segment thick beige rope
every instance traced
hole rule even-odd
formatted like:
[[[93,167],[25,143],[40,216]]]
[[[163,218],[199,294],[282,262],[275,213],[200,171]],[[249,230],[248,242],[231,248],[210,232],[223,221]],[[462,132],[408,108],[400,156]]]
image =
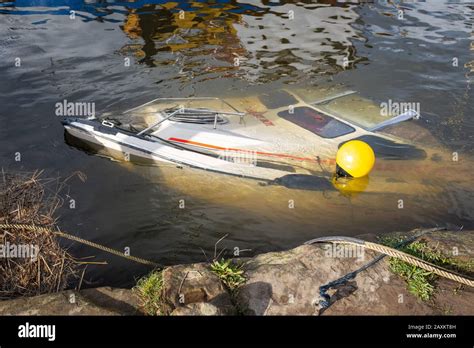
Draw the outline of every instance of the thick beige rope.
[[[368,249],[376,251],[401,260],[413,265],[434,273],[442,277],[467,285],[474,288],[474,281],[458,274],[443,268],[430,263],[414,256],[392,248],[379,244],[365,241],[363,244],[343,240],[339,241],[335,240],[331,243],[336,243],[349,244],[358,246],[362,246]]]
[[[60,231],[55,231],[51,229],[45,227],[33,225],[23,224],[0,224],[0,229],[24,229],[32,231],[44,232],[49,233],[53,233],[61,237],[75,241],[92,247],[101,250],[139,263],[156,267],[159,267],[160,265],[148,260],[134,256],[124,254],[124,253],[108,247],[98,244],[64,232]]]

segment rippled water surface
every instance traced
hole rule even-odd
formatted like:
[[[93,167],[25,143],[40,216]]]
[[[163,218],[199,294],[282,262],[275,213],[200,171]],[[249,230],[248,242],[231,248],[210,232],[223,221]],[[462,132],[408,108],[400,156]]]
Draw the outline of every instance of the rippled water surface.
[[[386,232],[447,223],[472,227],[474,195],[470,186],[474,128],[471,82],[474,64],[472,39],[473,5],[462,1],[434,1],[407,3],[376,1],[372,4],[339,3],[335,1],[212,1],[208,2],[122,1],[0,1],[0,165],[7,170],[45,170],[45,175],[68,176],[77,169],[87,175],[87,182],[71,181],[70,194],[76,201],[76,209],[60,208],[60,226],[85,238],[119,249],[130,247],[133,254],[167,264],[200,261],[213,255],[215,241],[228,234],[219,247],[249,249],[245,255],[270,250],[286,249],[316,236],[336,234],[351,235]],[[54,103],[65,100],[94,102],[98,113],[105,111],[121,111],[159,96],[201,96],[240,97],[283,88],[311,91],[340,85],[356,90],[377,104],[388,100],[420,102],[422,118],[415,124],[429,134],[444,155],[457,152],[462,160],[456,168],[442,164],[424,165],[413,171],[414,183],[407,189],[385,190],[371,177],[372,191],[351,198],[335,193],[295,191],[277,187],[262,187],[252,181],[166,167],[158,168],[119,163],[90,154],[66,143],[62,126],[54,113]],[[94,284],[127,285],[148,269],[77,245],[71,245],[71,251],[79,256],[93,255],[109,261],[109,265],[89,267],[86,276]],[[381,164],[388,181],[397,179],[402,170],[410,183],[410,172],[401,164]],[[396,209],[399,198],[406,201],[406,209]],[[186,199],[186,209],[178,209],[179,199]],[[287,209],[290,198],[297,202],[294,210]],[[405,126],[404,135],[414,141],[409,127]],[[20,162],[14,161],[17,151],[23,156]]]

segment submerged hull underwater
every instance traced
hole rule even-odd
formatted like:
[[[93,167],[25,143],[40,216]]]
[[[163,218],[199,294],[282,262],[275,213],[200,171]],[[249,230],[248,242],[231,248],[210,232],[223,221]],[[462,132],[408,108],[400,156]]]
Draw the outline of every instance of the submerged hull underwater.
[[[270,181],[290,175],[320,175],[334,165],[334,158],[339,146],[352,139],[363,140],[373,147],[378,158],[412,159],[426,156],[424,151],[395,137],[375,132],[377,126],[369,129],[340,118],[336,113],[324,109],[326,104],[342,99],[355,92],[346,92],[308,104],[295,95],[283,90],[273,94],[271,98],[267,95],[222,100],[217,98],[160,98],[124,112],[121,119],[87,120],[76,118],[64,118],[63,123],[66,131],[76,137],[122,154],[117,158],[128,160],[131,155],[145,160],[168,163],[250,178]],[[411,111],[378,124],[384,126],[388,122],[399,122],[413,118],[417,113]],[[215,108],[220,103],[229,109]],[[246,111],[241,113],[233,104]],[[123,126],[122,121],[127,118],[129,122]]]
[[[474,204],[461,206],[457,203],[461,194],[466,198],[466,187],[445,179],[441,176],[433,176],[429,182],[425,179],[427,175],[419,169],[427,168],[428,163],[415,165],[412,172],[408,171],[414,161],[380,161],[370,177],[347,189],[339,189],[333,186],[329,176],[311,183],[291,179],[282,185],[214,173],[191,168],[177,168],[175,164],[148,163],[132,157],[129,162],[122,160],[113,164],[117,167],[117,180],[122,177],[121,170],[144,179],[143,189],[152,191],[150,200],[145,203],[150,211],[164,209],[170,209],[169,217],[163,221],[156,219],[158,225],[178,224],[182,220],[195,219],[197,232],[203,225],[207,229],[214,230],[214,223],[236,226],[245,225],[232,233],[236,239],[254,240],[262,237],[290,239],[290,235],[299,235],[302,241],[311,238],[316,231],[324,231],[324,235],[349,230],[354,234],[412,229],[417,226],[444,225],[449,222],[467,226],[474,217]],[[102,148],[67,135],[68,144],[111,158],[116,156],[106,148]],[[457,165],[462,180],[463,165]],[[217,228],[216,236],[222,236]],[[474,198],[471,191],[472,203]]]
[[[452,154],[440,147],[425,147],[421,158],[416,156],[406,159],[403,151],[400,159],[384,158],[378,158],[370,178],[354,179],[347,181],[343,179],[335,181],[332,174],[335,169],[335,158],[328,158],[315,165],[314,171],[286,166],[293,171],[263,169],[254,176],[246,175],[232,175],[242,177],[242,179],[234,179],[234,184],[238,185],[238,182],[247,182],[258,187],[273,185],[297,190],[341,193],[351,196],[362,192],[369,193],[418,195],[435,193],[443,190],[448,177],[453,178],[452,182],[467,188],[474,178],[467,158],[459,162],[452,161]],[[142,173],[147,172],[146,176],[163,176],[159,181],[178,188],[185,188],[192,196],[199,195],[202,190],[198,188],[201,174],[203,180],[210,177],[211,173],[206,174],[200,169],[193,169],[189,179],[185,176],[192,169],[175,171],[174,168],[184,168],[174,161],[167,161],[162,158],[158,160],[152,156],[144,156],[141,152],[130,149],[124,152],[123,146],[105,140],[100,145],[94,137],[77,136],[76,131],[69,131],[65,133],[66,141],[69,145],[118,161],[128,168],[132,168],[134,164],[150,167],[149,171],[139,168]],[[424,131],[421,126],[416,126],[418,135]],[[196,184],[189,184],[191,176]],[[244,178],[260,180],[260,184],[254,180],[249,181]],[[215,174],[211,177],[218,178],[220,174]],[[413,131],[413,124],[409,129]],[[247,169],[256,169],[252,167]]]
[[[265,148],[261,152],[283,153],[283,149],[294,149],[285,153],[293,157],[257,155],[257,164],[263,162],[265,167],[247,165],[234,167],[234,163],[218,159],[216,163],[225,163],[224,170],[233,175],[221,175],[223,167],[217,166],[218,170],[205,172],[200,165],[192,166],[176,162],[177,157],[157,159],[153,156],[145,156],[132,148],[124,150],[123,145],[110,143],[108,139],[98,142],[96,136],[87,137],[68,130],[66,134],[66,143],[116,160],[127,169],[162,187],[167,187],[180,197],[237,208],[272,220],[275,215],[288,214],[288,201],[294,201],[298,208],[284,218],[295,222],[302,219],[314,220],[314,210],[320,216],[334,217],[333,209],[350,210],[359,219],[370,221],[368,211],[378,212],[381,219],[402,219],[407,212],[426,218],[426,214],[433,216],[432,223],[445,216],[447,210],[471,220],[473,207],[452,207],[453,197],[461,192],[472,192],[470,186],[473,178],[469,159],[453,162],[451,153],[439,145],[424,128],[412,121],[384,129],[384,132],[351,134],[352,138],[363,138],[374,147],[377,159],[370,177],[348,180],[333,180],[335,166],[335,153],[339,144],[335,141],[326,155],[321,154],[328,148],[319,143],[303,142],[304,148],[300,150],[301,141],[295,145],[293,141],[277,142],[278,148]],[[226,99],[248,113],[247,124],[241,134],[249,138],[257,138],[251,133],[262,135],[260,139],[270,138],[277,127],[279,120],[264,112],[264,114],[275,126],[266,126],[259,117],[249,114],[257,104],[253,97]],[[278,127],[280,134],[297,129],[283,120]],[[409,141],[416,136],[417,143],[424,144],[422,148]],[[300,134],[305,134],[315,140],[314,135],[303,129]],[[237,122],[228,126],[239,130]],[[348,108],[339,99],[340,108]],[[186,147],[191,151],[198,150],[195,146]],[[409,135],[404,142],[398,139],[404,139],[403,135]],[[405,207],[400,209],[400,199]],[[207,125],[207,129],[213,130],[212,125]],[[196,143],[204,143],[201,138]],[[166,144],[170,146],[185,144]],[[175,151],[183,152],[181,147]],[[352,99],[346,102],[351,105]],[[170,142],[169,135],[165,140]]]

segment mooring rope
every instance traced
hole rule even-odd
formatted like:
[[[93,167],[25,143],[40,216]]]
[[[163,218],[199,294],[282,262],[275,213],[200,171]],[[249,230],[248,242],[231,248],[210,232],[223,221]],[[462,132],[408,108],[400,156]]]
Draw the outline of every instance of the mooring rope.
[[[474,280],[469,279],[449,270],[435,265],[414,256],[398,250],[385,246],[375,243],[367,242],[363,245],[367,248],[387,255],[393,257],[400,259],[412,265],[419,267],[443,277],[469,286],[474,288]]]
[[[372,266],[388,255],[383,254],[376,257],[356,270],[346,274],[343,276],[319,287],[319,292],[321,299],[318,304],[324,309],[328,308],[331,304],[331,296],[327,293],[329,289],[336,288],[354,279],[358,274]],[[408,238],[398,243],[393,247],[397,249],[414,241],[418,238],[428,233],[434,232],[447,229],[443,227],[437,227],[435,228],[427,229],[423,229],[418,231]],[[308,242],[318,242],[329,241],[335,238],[331,237],[321,237]],[[351,237],[340,237],[338,238],[346,239]]]
[[[81,238],[67,233],[62,231],[56,231],[46,227],[34,225],[24,224],[0,224],[0,229],[24,229],[32,231],[36,231],[46,233],[52,233],[61,237],[81,243],[92,247],[127,259],[133,261],[143,264],[155,267],[161,267],[160,265],[151,261],[138,257],[130,255],[127,255],[122,252]]]
[[[325,242],[347,244],[359,246],[382,253],[389,256],[397,258],[410,264],[421,268],[436,274],[442,277],[473,287],[474,287],[474,281],[451,271],[423,260],[419,258],[396,249],[383,245],[354,238],[334,236],[335,237],[330,237],[318,238],[305,242],[305,244],[312,244],[320,242]]]

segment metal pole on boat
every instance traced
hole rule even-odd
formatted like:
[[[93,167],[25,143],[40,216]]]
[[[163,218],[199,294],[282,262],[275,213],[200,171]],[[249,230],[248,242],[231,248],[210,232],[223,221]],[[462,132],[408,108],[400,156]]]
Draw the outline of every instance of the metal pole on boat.
[[[417,111],[410,109],[409,110],[403,113],[389,119],[380,123],[369,129],[369,131],[374,132],[379,130],[390,125],[392,125],[406,121],[415,118],[419,118],[420,116]]]
[[[137,132],[137,136],[139,136],[153,128],[170,118],[182,110],[180,109],[178,109],[159,121],[146,128],[138,133]]]
[[[229,115],[238,116],[242,119],[243,116],[245,116],[245,113],[239,112],[234,112],[218,111],[210,109],[189,108],[188,108],[186,108],[185,111],[192,112],[199,114],[214,113],[214,115],[215,115],[213,128],[216,129],[217,127],[217,122],[219,113],[220,114],[225,115]]]
[[[184,109],[187,111],[199,113],[213,113],[227,115],[244,116],[245,114],[246,113],[240,112],[232,112],[220,111],[209,109],[201,109],[189,108]]]
[[[169,98],[165,98],[159,97],[161,98],[156,98],[143,104],[137,106],[127,110],[122,113],[125,114],[155,102],[157,101],[174,100],[174,101],[181,100],[219,100],[219,98],[215,97],[195,97]]]
[[[307,103],[313,105],[323,104],[333,100],[336,99],[353,94],[357,93],[356,91],[348,90],[350,91],[346,91],[327,97],[313,102]]]

